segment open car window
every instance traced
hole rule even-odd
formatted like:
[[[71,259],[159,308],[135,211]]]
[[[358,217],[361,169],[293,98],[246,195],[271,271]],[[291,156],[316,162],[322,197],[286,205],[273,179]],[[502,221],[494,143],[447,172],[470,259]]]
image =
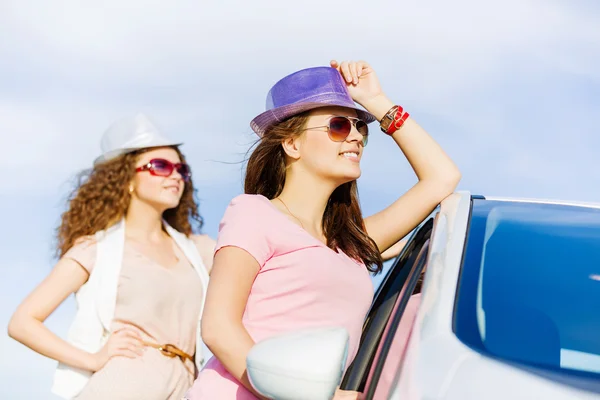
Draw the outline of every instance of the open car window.
[[[371,308],[365,321],[359,349],[353,362],[347,369],[340,386],[341,390],[350,390],[363,391],[382,337],[395,308],[397,309],[397,301],[417,265],[422,250],[430,238],[434,219],[430,217],[415,231],[408,241],[404,249],[394,262],[386,275],[377,291]]]
[[[398,375],[404,358],[404,353],[421,300],[419,285],[422,274],[426,268],[429,257],[429,238],[418,252],[416,261],[410,271],[405,284],[396,301],[395,305],[377,349],[369,372],[364,390],[364,400],[374,400],[388,399],[394,380]]]

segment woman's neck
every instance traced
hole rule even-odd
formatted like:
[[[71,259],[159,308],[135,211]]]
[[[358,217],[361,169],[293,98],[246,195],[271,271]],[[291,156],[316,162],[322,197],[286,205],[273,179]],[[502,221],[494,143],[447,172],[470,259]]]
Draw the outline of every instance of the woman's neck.
[[[164,237],[162,218],[162,213],[152,206],[133,199],[132,200],[125,217],[126,231],[126,235],[141,241],[148,242],[160,242]]]
[[[322,226],[323,216],[330,197],[335,188],[331,183],[325,183],[310,176],[295,176],[288,171],[286,178],[286,182],[282,191],[278,197],[283,204],[284,208],[284,212],[286,212],[299,221],[305,229],[322,237]]]

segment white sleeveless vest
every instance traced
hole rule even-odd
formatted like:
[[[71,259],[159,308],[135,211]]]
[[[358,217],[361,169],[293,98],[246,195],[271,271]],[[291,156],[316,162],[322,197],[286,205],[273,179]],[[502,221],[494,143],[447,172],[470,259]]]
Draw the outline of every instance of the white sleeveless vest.
[[[95,353],[101,349],[108,338],[115,310],[118,283],[122,264],[125,236],[125,223],[123,219],[120,222],[104,231],[97,232],[95,236],[97,243],[96,261],[88,280],[75,294],[77,306],[77,313],[68,332],[67,341],[74,346],[91,353]],[[199,319],[197,325],[196,353],[195,360],[196,365],[199,371],[212,355],[201,339],[200,320],[203,311],[209,276],[194,242],[170,226],[165,221],[164,225],[168,233],[181,250],[200,277],[202,282],[203,296]],[[59,362],[55,372],[52,393],[66,399],[71,399],[81,392],[93,373],[89,371],[74,368]]]

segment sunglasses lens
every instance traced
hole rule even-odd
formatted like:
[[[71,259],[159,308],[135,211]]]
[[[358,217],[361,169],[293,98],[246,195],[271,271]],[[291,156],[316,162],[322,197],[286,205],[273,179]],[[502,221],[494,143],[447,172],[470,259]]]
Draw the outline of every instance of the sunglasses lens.
[[[173,170],[173,164],[166,160],[159,159],[155,159],[150,162],[151,164],[151,170],[155,175],[160,176],[170,176]]]
[[[351,131],[352,126],[352,122],[348,119],[344,117],[335,117],[330,119],[329,126],[329,133],[331,140],[338,142],[342,142],[347,138]]]
[[[364,121],[360,120],[359,119],[356,123],[356,128],[361,135],[366,136],[369,134],[368,126]]]
[[[359,120],[356,124],[356,128],[358,131],[363,137],[362,141],[363,143],[363,147],[367,146],[368,140],[368,135],[369,133],[368,126],[365,121]]]
[[[191,176],[191,172],[190,167],[186,164],[179,164],[177,168],[178,173],[181,175],[184,181],[188,181],[189,180]]]

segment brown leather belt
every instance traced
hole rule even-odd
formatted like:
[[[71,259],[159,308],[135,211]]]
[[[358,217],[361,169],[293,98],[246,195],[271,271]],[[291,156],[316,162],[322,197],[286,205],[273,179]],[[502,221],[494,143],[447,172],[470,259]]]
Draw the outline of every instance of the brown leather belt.
[[[183,361],[188,360],[194,362],[193,357],[178,348],[174,345],[170,344],[159,345],[159,344],[143,341],[142,342],[144,345],[152,347],[160,351],[164,355],[171,358],[178,357]]]

